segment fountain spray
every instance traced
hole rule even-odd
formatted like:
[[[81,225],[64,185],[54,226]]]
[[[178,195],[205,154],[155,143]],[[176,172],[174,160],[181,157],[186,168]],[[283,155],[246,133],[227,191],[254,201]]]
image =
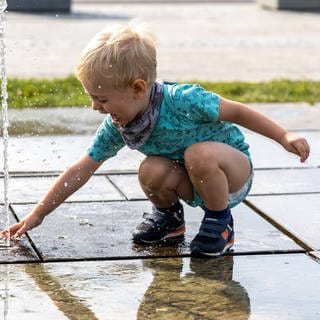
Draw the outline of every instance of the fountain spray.
[[[9,137],[8,132],[9,123],[8,116],[8,107],[7,100],[8,96],[7,89],[7,83],[6,60],[6,44],[5,40],[6,22],[5,12],[7,7],[7,0],[0,0],[0,63],[1,85],[2,114],[3,124],[3,154],[4,162],[3,166],[4,184],[4,211],[6,219],[6,231],[7,229],[6,246],[9,247],[10,245],[10,233],[9,228],[10,224],[9,211],[9,204],[8,193],[9,181],[8,158],[8,141]]]

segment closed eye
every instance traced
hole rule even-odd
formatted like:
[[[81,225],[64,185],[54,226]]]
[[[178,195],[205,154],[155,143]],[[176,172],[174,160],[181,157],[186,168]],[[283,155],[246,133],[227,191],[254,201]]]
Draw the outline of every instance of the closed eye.
[[[103,98],[99,98],[96,96],[90,94],[91,99],[94,100],[96,99],[99,103],[105,103],[109,100]]]

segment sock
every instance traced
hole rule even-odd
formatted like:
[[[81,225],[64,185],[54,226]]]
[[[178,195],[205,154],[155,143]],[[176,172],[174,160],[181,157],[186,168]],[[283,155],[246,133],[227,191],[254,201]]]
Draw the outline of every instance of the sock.
[[[169,213],[175,213],[173,212],[181,213],[182,209],[182,205],[178,199],[177,202],[173,204],[173,205],[169,207],[163,208],[156,207],[157,209],[158,210],[162,212]]]
[[[230,207],[228,205],[224,210],[216,211],[205,208],[205,218],[220,219],[226,219],[230,217],[231,213]]]

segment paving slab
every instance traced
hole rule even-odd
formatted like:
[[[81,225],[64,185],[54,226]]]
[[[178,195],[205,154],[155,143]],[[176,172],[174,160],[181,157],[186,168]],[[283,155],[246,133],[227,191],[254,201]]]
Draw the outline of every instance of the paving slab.
[[[149,201],[126,201],[128,202],[82,203],[66,203],[59,207],[55,212],[48,216],[43,224],[37,228],[30,231],[29,234],[35,245],[45,260],[109,258],[124,258],[146,256],[166,256],[190,254],[189,244],[198,231],[202,217],[202,210],[185,206],[185,211],[187,232],[183,241],[175,245],[169,243],[162,246],[144,246],[133,244],[131,240],[131,234],[137,224],[141,221],[142,213],[151,209]],[[299,246],[260,217],[243,204],[233,210],[235,222],[236,242],[234,249],[236,253],[254,252],[300,250]],[[15,204],[13,208],[15,212],[20,218],[30,211],[33,206]]]
[[[260,112],[273,119],[283,126],[289,130],[294,131],[314,130],[315,131],[319,130],[320,126],[320,103],[316,103],[312,105],[305,102],[288,102],[286,103],[250,103],[251,106],[255,108]]]
[[[22,177],[10,177],[10,203],[31,203],[38,202],[43,196],[57,177],[57,176],[46,177],[46,176],[26,176]],[[95,175],[79,190],[68,198],[67,201],[107,201],[124,200],[125,198],[121,194],[107,179],[104,175]],[[3,178],[0,178],[0,195],[3,191]],[[0,202],[4,200],[1,198]]]
[[[9,143],[9,169],[13,172],[36,172],[59,171],[65,170],[68,166],[79,158],[87,150],[93,139],[93,135],[59,135],[61,136],[15,137],[11,137]],[[118,156],[107,160],[99,170],[100,172],[104,170],[137,170],[144,156],[137,151],[130,150],[126,147],[119,151]],[[0,162],[4,161],[2,153],[0,155]]]
[[[306,137],[310,145],[311,151],[309,158],[305,163],[301,163],[297,156],[288,152],[282,148],[282,146],[270,139],[247,130],[244,130],[245,135],[250,147],[250,151],[253,161],[254,167],[259,169],[264,168],[284,168],[297,167],[301,168],[306,167],[320,167],[320,131],[304,131],[300,130],[295,132],[295,133]]]
[[[6,241],[0,238],[0,264],[2,263],[20,261],[39,261],[38,257],[27,238],[23,238],[20,242],[12,241],[11,240],[10,247],[7,247]],[[1,231],[5,229],[6,223],[6,218],[3,205],[0,205],[0,227]],[[16,221],[14,217],[10,211],[10,223],[14,223]]]
[[[315,250],[320,250],[320,237],[319,233],[320,225],[320,217],[319,212],[320,198],[318,194],[300,194],[302,195],[270,196],[267,197],[261,196],[248,197],[248,200],[264,212],[270,217],[296,235]]]
[[[180,320],[213,319],[248,319],[289,320],[296,319],[303,320],[316,319],[320,317],[319,305],[320,287],[315,285],[320,281],[319,265],[304,254],[269,255],[224,257],[216,259],[179,258],[89,262],[36,264],[0,266],[0,284],[1,300],[0,311],[6,311],[7,319],[39,320],[44,319],[73,319],[104,320],[137,319],[141,320],[156,319]]]
[[[12,263],[37,261],[39,262],[40,260],[33,248],[31,246],[29,242],[25,237],[24,239],[17,242],[13,241],[12,240],[9,248],[5,247],[2,238],[0,241],[0,264]]]
[[[147,199],[146,195],[145,195],[140,186],[138,179],[138,175],[136,174],[116,174],[114,175],[110,175],[109,178],[113,183],[116,187],[120,189],[128,200],[138,200]]]
[[[269,170],[255,170],[254,175],[254,179],[250,195],[268,195],[281,194],[314,193],[320,193],[320,168],[309,168],[307,169],[291,169]]]

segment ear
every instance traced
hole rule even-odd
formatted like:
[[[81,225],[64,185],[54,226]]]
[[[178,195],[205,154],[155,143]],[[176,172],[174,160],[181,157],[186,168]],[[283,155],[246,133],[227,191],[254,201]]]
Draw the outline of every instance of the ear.
[[[132,84],[132,88],[136,97],[139,98],[143,97],[146,93],[147,92],[148,86],[145,80],[141,79],[135,79]]]

